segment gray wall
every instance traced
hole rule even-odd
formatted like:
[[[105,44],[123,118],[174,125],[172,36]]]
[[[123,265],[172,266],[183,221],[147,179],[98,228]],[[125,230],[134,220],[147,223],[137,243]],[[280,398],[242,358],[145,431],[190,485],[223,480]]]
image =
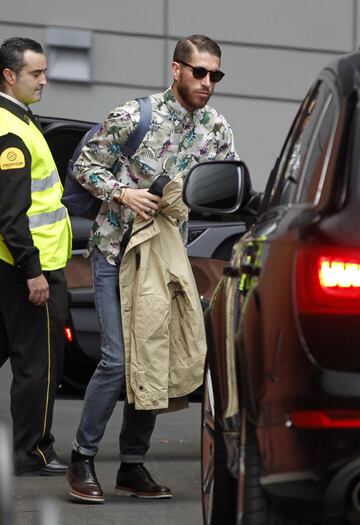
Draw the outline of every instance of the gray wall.
[[[57,27],[92,30],[93,36],[92,83],[86,84],[50,81],[42,101],[32,109],[43,115],[63,116],[88,120],[101,120],[111,108],[131,98],[163,90],[170,84],[170,62],[175,42],[179,37],[193,33],[205,33],[217,40],[221,45],[223,52],[222,68],[227,74],[218,86],[211,102],[228,120],[233,128],[238,153],[248,163],[255,188],[263,189],[269,172],[300,102],[319,70],[335,56],[355,49],[359,44],[360,0],[205,0],[109,0],[100,3],[94,0],[32,0],[28,2],[13,0],[1,6],[0,36],[1,40],[14,35],[28,36],[46,44],[46,30],[50,27]]]

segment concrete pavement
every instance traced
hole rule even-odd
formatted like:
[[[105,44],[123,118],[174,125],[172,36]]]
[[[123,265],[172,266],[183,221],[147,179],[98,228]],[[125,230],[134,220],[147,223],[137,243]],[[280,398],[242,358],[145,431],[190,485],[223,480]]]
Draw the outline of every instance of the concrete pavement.
[[[122,403],[118,404],[106,430],[96,462],[97,474],[105,493],[106,501],[104,505],[75,503],[68,494],[68,486],[64,477],[19,477],[14,479],[13,490],[15,509],[13,525],[40,525],[40,510],[45,498],[51,498],[55,503],[59,514],[58,525],[201,525],[200,476],[200,404],[194,403],[186,410],[171,414],[161,414],[158,419],[146,465],[156,480],[172,488],[174,495],[174,499],[149,501],[126,497],[114,496],[113,491],[118,463],[118,434],[121,423]],[[53,430],[56,440],[55,448],[60,458],[68,461],[75,429],[79,419],[82,401],[58,399],[56,403]],[[0,422],[10,425],[9,402],[9,393],[11,378],[10,366],[6,364],[0,370]]]

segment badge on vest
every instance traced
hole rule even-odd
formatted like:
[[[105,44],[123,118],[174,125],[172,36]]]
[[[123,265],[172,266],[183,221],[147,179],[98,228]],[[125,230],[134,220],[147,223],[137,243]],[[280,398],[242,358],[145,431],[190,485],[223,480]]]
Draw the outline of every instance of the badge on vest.
[[[5,170],[22,168],[25,167],[25,158],[23,152],[18,148],[8,148],[3,151],[0,156],[0,169]]]

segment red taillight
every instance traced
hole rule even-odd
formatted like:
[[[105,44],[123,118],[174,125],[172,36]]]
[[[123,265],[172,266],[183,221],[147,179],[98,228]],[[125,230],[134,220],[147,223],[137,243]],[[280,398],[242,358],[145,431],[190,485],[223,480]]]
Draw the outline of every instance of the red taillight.
[[[329,257],[322,257],[319,261],[319,269],[318,271],[320,284],[324,288],[334,292],[343,294],[347,291],[353,293],[359,289],[360,285],[360,264],[333,259]]]
[[[337,409],[333,410],[320,410],[296,411],[290,414],[290,419],[293,425],[300,428],[306,428],[310,429],[321,428],[337,429],[342,428],[360,428],[360,410],[344,409],[342,410]]]
[[[300,249],[297,256],[296,267],[296,300],[299,313],[318,313],[355,314],[360,313],[360,250],[354,250],[330,247],[307,246]]]
[[[70,327],[65,327],[65,337],[68,342],[73,342],[73,335],[72,331]]]

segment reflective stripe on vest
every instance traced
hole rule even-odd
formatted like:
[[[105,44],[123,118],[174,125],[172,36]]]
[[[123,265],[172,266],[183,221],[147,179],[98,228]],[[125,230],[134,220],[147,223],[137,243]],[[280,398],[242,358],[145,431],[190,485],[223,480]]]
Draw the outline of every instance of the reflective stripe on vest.
[[[59,176],[56,170],[54,170],[49,176],[43,179],[32,179],[31,184],[31,191],[34,192],[38,192],[45,191],[49,189],[59,182]]]
[[[63,206],[57,210],[43,213],[31,216],[29,218],[30,229],[34,229],[46,225],[53,224],[57,222],[66,218],[67,212],[66,208]]]

